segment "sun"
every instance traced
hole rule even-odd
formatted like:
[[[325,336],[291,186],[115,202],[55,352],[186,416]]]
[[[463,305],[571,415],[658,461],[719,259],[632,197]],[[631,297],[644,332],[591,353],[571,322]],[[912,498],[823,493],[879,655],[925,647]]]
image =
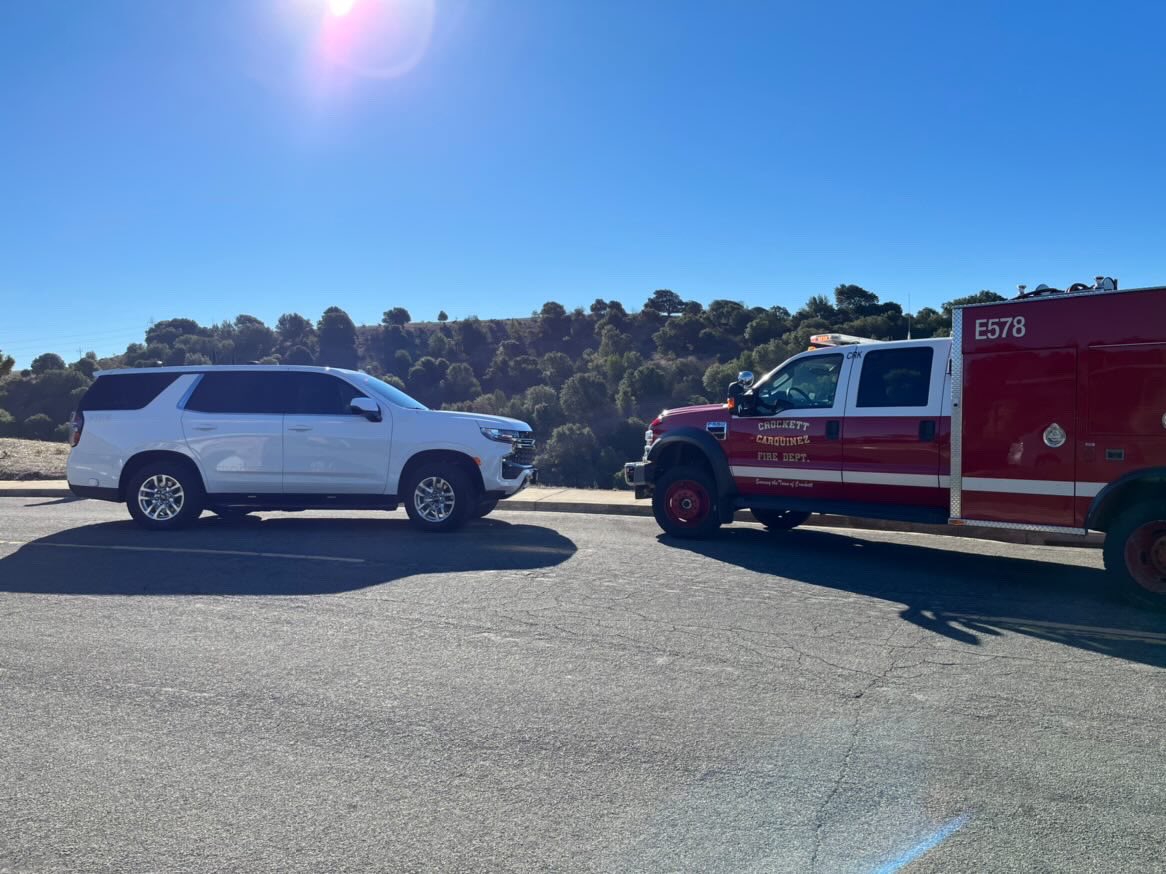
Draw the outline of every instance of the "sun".
[[[328,0],[328,5],[333,16],[338,17],[342,17],[347,15],[351,11],[357,0]]]

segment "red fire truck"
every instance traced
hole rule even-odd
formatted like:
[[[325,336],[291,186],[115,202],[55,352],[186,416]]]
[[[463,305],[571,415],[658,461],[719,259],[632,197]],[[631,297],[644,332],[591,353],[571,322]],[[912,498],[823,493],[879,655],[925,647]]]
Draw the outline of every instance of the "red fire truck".
[[[625,477],[640,498],[651,497],[656,520],[667,533],[681,537],[708,537],[742,508],[772,530],[792,529],[814,513],[1063,533],[1106,532],[1104,563],[1128,595],[1145,604],[1166,608],[1166,287],[1118,290],[1113,280],[1099,277],[1095,285],[1054,291],[1043,286],[1012,301],[957,308],[951,338],[879,342],[840,335],[815,336],[813,346],[758,379],[746,371],[729,389],[727,403],[667,410],[650,424],[643,460],[625,465]]]

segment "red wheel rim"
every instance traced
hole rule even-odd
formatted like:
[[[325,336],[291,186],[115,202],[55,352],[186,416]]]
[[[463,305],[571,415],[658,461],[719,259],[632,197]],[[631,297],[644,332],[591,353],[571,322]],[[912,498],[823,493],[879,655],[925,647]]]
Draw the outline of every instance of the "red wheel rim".
[[[673,483],[668,489],[665,500],[668,516],[679,526],[690,528],[699,526],[706,518],[712,506],[707,490],[699,482],[684,480]]]
[[[1132,533],[1126,543],[1125,550],[1125,558],[1128,570],[1136,583],[1149,591],[1160,594],[1166,594],[1166,520],[1156,520],[1143,525]]]

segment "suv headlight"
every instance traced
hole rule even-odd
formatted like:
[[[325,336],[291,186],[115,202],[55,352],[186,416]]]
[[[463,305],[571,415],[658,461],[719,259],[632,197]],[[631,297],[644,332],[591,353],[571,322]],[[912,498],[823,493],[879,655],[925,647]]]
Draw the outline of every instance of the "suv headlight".
[[[522,431],[481,426],[480,429],[482,435],[491,440],[499,442],[514,443],[527,433]]]

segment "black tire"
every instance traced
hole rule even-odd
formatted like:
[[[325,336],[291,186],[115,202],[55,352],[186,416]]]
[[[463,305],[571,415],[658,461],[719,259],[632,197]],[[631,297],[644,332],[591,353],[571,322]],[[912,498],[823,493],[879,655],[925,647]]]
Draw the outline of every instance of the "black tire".
[[[811,513],[802,511],[761,509],[750,509],[751,513],[756,520],[771,531],[784,531],[792,529],[802,524],[809,519]]]
[[[1166,610],[1166,501],[1147,501],[1135,505],[1124,511],[1114,520],[1106,534],[1103,551],[1105,567],[1118,586],[1120,595],[1140,606]]]
[[[692,539],[706,538],[714,534],[721,526],[719,500],[713,479],[708,473],[699,468],[687,466],[677,466],[667,470],[656,479],[652,503],[654,515],[661,528],[668,534],[679,538]]]
[[[126,486],[126,503],[132,518],[141,526],[151,530],[175,530],[186,527],[199,518],[204,506],[205,496],[202,480],[193,466],[176,462],[162,461],[147,464],[133,474]]]
[[[478,505],[473,484],[468,474],[461,468],[453,464],[438,462],[420,464],[409,474],[400,497],[411,521],[415,527],[428,532],[449,532],[459,528],[472,517]]]
[[[475,518],[482,518],[488,515],[495,510],[498,504],[498,499],[491,499],[487,500],[484,500],[479,503],[475,511]]]

